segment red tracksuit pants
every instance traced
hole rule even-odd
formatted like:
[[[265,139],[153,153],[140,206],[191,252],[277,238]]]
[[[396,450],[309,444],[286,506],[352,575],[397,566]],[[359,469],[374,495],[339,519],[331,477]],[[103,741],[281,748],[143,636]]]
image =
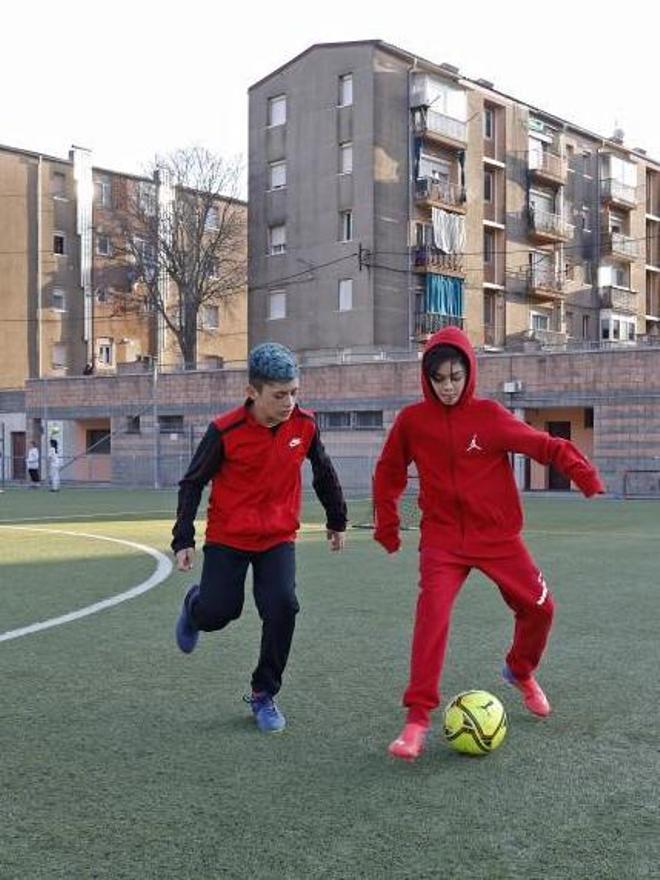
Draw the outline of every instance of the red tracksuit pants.
[[[403,699],[403,705],[408,708],[407,721],[428,724],[430,713],[440,702],[439,686],[449,632],[452,608],[462,586],[472,568],[476,568],[496,583],[504,600],[514,613],[515,619],[513,641],[505,660],[516,678],[523,679],[531,675],[538,665],[546,645],[553,618],[554,604],[542,574],[521,540],[517,540],[506,555],[496,558],[468,557],[435,548],[422,548],[420,552],[420,583],[412,643],[410,677]]]

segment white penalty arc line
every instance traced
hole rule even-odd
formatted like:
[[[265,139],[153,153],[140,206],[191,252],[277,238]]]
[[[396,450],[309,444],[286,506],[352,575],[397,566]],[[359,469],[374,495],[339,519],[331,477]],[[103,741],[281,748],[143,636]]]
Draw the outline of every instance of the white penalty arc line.
[[[9,529],[70,536],[77,538],[89,538],[124,545],[147,554],[157,561],[156,569],[149,578],[131,589],[77,610],[63,615],[0,634],[0,642],[7,641],[74,621],[114,606],[147,592],[165,580],[171,572],[173,567],[172,563],[163,553],[149,546],[126,540],[95,534],[62,530],[1,525],[0,529],[5,530]]]

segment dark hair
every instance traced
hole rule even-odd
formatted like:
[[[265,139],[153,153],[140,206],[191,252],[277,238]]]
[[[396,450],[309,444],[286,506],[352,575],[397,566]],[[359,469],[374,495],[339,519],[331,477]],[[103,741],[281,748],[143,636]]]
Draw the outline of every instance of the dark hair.
[[[423,359],[423,370],[426,377],[430,378],[435,375],[439,367],[444,363],[448,361],[460,363],[465,371],[467,376],[469,376],[469,362],[467,357],[463,351],[453,345],[443,344],[439,344],[426,352]]]
[[[58,449],[58,443],[56,439],[51,437],[50,441],[50,445],[57,453]]]

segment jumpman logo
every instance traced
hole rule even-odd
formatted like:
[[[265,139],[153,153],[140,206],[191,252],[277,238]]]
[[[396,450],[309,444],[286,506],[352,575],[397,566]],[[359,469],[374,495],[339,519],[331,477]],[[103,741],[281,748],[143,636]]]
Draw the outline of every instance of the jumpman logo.
[[[478,434],[474,433],[471,439],[469,444],[466,449],[466,452],[475,451],[483,451],[483,448],[478,444],[477,439],[477,435]]]

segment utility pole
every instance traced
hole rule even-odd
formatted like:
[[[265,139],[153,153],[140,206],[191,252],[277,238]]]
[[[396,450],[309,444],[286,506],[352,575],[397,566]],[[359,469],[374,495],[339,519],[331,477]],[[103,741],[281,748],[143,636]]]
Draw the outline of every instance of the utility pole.
[[[155,356],[153,360],[152,385],[152,406],[153,432],[153,447],[152,451],[153,457],[153,471],[154,489],[160,489],[159,472],[159,435],[158,412],[158,404],[157,395],[158,389],[157,385],[158,375],[158,360]]]

